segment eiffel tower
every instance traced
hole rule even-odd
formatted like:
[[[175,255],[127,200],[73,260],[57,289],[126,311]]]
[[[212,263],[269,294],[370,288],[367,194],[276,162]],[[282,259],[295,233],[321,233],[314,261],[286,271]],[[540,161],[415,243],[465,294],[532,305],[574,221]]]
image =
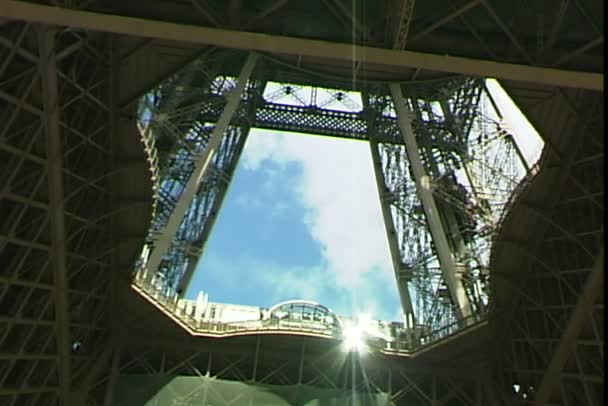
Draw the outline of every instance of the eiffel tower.
[[[603,190],[603,2],[595,0],[508,2],[493,0],[439,1],[241,0],[1,0],[0,13],[0,405],[603,405]],[[252,308],[253,316],[238,322],[222,319],[223,304],[211,302],[213,291],[188,301],[184,296],[208,240],[251,129],[267,129],[364,141],[369,147],[395,279],[404,320],[360,322],[306,300],[280,303],[270,309]],[[486,86],[486,78],[496,78],[541,136],[545,146],[538,163],[529,163]],[[365,347],[346,347],[354,330]]]

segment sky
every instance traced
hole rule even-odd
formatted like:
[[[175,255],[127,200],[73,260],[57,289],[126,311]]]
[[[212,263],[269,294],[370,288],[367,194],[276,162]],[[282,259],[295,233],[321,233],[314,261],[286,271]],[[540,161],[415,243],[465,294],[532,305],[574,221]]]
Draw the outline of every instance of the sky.
[[[504,120],[503,125],[510,129],[515,139],[527,161],[529,166],[531,166],[538,161],[544,145],[543,141],[537,132],[520,110],[514,103],[500,85],[495,79],[487,79],[486,84],[500,110]]]
[[[402,321],[402,316],[375,184],[369,146],[366,142],[254,129],[250,134],[228,193],[186,296],[194,299],[200,290],[209,294],[209,301],[270,307],[284,300],[301,299],[319,302],[341,315],[352,316],[365,312],[375,319]],[[542,143],[533,129],[495,81],[488,81],[488,86],[496,99],[506,121],[531,162],[538,158]]]
[[[211,301],[269,307],[284,300],[301,299],[316,301],[343,315],[351,315],[366,312],[385,319],[400,319],[399,301],[390,261],[367,143],[333,138],[258,130],[252,130],[210,240],[192,283],[192,292],[202,289],[209,293]]]

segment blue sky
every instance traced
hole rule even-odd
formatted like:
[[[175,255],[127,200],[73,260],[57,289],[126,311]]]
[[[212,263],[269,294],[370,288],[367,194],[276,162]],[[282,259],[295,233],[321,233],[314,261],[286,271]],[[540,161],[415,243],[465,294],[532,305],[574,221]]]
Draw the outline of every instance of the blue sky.
[[[208,293],[211,301],[269,307],[284,300],[305,299],[322,303],[341,315],[352,316],[364,312],[376,319],[401,320],[400,305],[382,221],[368,143],[333,138],[259,130],[252,130],[225,201],[189,289],[187,296],[193,299],[201,289]],[[533,162],[537,159],[542,145],[536,133],[495,81],[488,81],[488,85],[501,109],[507,125],[511,128],[528,158]]]
[[[232,184],[187,296],[194,297],[200,289],[209,293],[211,301],[255,305],[268,307],[283,300],[304,299],[317,301],[346,316],[368,311],[377,319],[400,319],[399,300],[390,262],[372,170],[368,143],[305,135],[252,130]]]

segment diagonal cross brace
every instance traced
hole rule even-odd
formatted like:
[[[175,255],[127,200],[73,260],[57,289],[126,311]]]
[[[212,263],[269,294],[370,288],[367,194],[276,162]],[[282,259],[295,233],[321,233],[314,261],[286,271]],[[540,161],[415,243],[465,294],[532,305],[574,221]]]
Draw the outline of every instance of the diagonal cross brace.
[[[232,119],[239,106],[242,95],[254,69],[257,55],[252,53],[248,57],[241,71],[235,88],[231,90],[227,97],[227,102],[216,124],[206,147],[195,160],[195,167],[185,186],[183,191],[172,212],[166,225],[160,232],[160,236],[156,242],[145,267],[144,276],[145,282],[150,283],[163,257],[167,253],[185,215],[195,196],[199,186],[211,166],[212,159],[218,149]]]
[[[423,206],[446,284],[450,292],[453,301],[456,306],[456,312],[459,319],[467,318],[472,312],[471,305],[461,280],[460,272],[449,246],[444,228],[439,217],[439,212],[434,200],[429,178],[426,174],[420,156],[416,139],[411,124],[410,112],[406,108],[403,95],[399,84],[394,83],[389,85],[400,131],[404,139],[406,150],[416,184],[417,193]]]
[[[549,400],[553,390],[560,378],[560,374],[565,364],[571,355],[581,330],[588,317],[592,308],[600,294],[602,293],[604,284],[604,249],[602,247],[585,284],[583,289],[580,294],[578,302],[570,317],[543,377],[535,399],[535,405],[545,405]]]
[[[413,68],[471,76],[494,77],[498,79],[522,81],[548,85],[604,91],[604,73],[592,73],[580,71],[571,71],[535,66],[409,51],[393,50],[363,46],[357,46],[354,55],[352,44],[316,40],[188,25],[62,8],[11,0],[1,0],[0,5],[0,18],[14,19],[80,28],[90,30],[143,37],[210,45],[228,48],[318,58],[325,60],[369,63],[381,71],[385,69],[390,72],[396,68]]]

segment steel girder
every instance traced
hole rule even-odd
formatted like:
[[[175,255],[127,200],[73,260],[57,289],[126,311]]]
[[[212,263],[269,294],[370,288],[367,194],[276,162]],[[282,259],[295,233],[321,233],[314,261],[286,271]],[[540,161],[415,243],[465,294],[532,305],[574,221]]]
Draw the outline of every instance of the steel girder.
[[[63,156],[61,135],[59,127],[60,113],[58,94],[58,82],[55,39],[55,31],[46,27],[39,27],[39,45],[42,95],[44,115],[43,124],[46,133],[48,190],[49,200],[49,227],[51,246],[50,257],[53,270],[54,288],[54,301],[57,341],[57,364],[59,387],[59,404],[69,404],[71,381],[69,327],[68,290],[68,279],[66,263],[65,228],[65,218],[63,197]]]
[[[301,100],[297,103],[292,102],[288,104],[282,101],[283,97],[289,95],[290,88],[298,88],[297,84],[290,83],[278,90],[269,94],[264,94],[264,88],[253,89],[252,97],[255,97],[256,109],[250,113],[242,111],[237,113],[233,120],[234,125],[244,124],[256,128],[305,133],[311,133],[329,136],[363,140],[367,139],[367,129],[365,117],[363,113],[354,109],[343,111],[325,108],[317,105],[308,100]],[[193,105],[199,110],[198,121],[215,123],[221,114],[223,103],[221,97],[217,95],[211,94],[204,97],[206,102]],[[382,137],[382,142],[400,142],[397,138]],[[272,69],[271,61],[265,60],[265,69]],[[345,90],[335,89],[336,94]]]
[[[422,69],[430,71],[482,77],[492,76],[502,79],[516,80],[549,85],[596,90],[603,90],[603,74],[577,71],[567,71],[533,65],[534,61],[513,35],[502,19],[494,10],[487,0],[482,2],[488,13],[498,27],[503,30],[520,55],[517,60],[524,64],[509,63],[502,59],[470,59],[444,54],[435,54],[379,48],[341,43],[283,36],[172,23],[162,21],[47,6],[23,1],[5,0],[0,16],[58,25],[68,25],[82,29],[134,36],[261,52],[334,61],[354,62],[375,65],[385,70]],[[601,44],[604,39],[600,36],[564,58],[573,57]]]
[[[257,336],[246,342],[217,345],[210,343],[204,348],[190,344],[182,344],[179,351],[160,342],[153,347],[126,345],[120,355],[114,401],[117,405],[137,403],[140,398],[148,399],[157,392],[162,399],[164,391],[172,391],[171,382],[178,382],[189,389],[172,392],[172,396],[185,404],[211,402],[220,405],[259,401],[260,392],[275,393],[288,404],[301,404],[312,399],[332,398],[339,402],[348,402],[348,396],[356,395],[360,404],[377,404],[378,399],[397,405],[434,405],[438,404],[471,405],[497,404],[492,382],[481,378],[475,373],[466,376],[436,371],[424,366],[408,368],[384,360],[343,353],[338,346],[321,341],[303,340],[293,337],[287,341],[271,337]],[[233,389],[226,391],[220,385],[225,385]],[[213,387],[213,380],[222,384]]]
[[[525,167],[517,153],[509,135],[497,128],[498,124],[487,112],[487,100],[480,102],[484,83],[473,81],[449,93],[445,91],[442,99],[429,98],[421,89],[408,93],[407,103],[416,113],[414,127],[424,165],[431,177],[431,184],[442,221],[447,230],[450,249],[465,269],[464,282],[469,298],[473,301],[475,312],[483,312],[488,301],[488,265],[491,239],[501,218],[502,211],[525,172]],[[402,294],[404,313],[411,307],[417,324],[432,330],[455,321],[452,301],[444,295],[446,287],[438,262],[433,242],[410,169],[405,146],[401,145],[372,142],[372,154],[375,169],[380,179],[379,194],[387,228],[387,234],[399,289],[410,289],[409,300]],[[376,89],[376,95],[367,95],[372,141],[378,133],[398,133],[391,116],[391,103],[387,95]],[[463,94],[473,95],[468,104],[463,103]]]
[[[427,228],[432,238],[434,250],[436,252],[443,279],[448,289],[448,293],[452,301],[456,316],[460,321],[472,315],[471,305],[461,280],[464,270],[456,261],[445,231],[448,225],[440,217],[440,212],[437,207],[431,184],[432,175],[428,175],[423,163],[419,146],[411,124],[412,111],[406,107],[406,101],[403,96],[401,88],[398,84],[389,84],[393,105],[396,112],[400,132],[403,136],[410,169],[416,188],[417,195],[420,200],[425,217]],[[426,160],[433,166],[437,163],[432,157]],[[413,104],[417,105],[416,99]]]
[[[96,363],[97,350],[104,346],[109,335],[108,292],[112,254],[111,248],[109,172],[111,163],[108,44],[104,37],[67,30],[51,30],[34,24],[8,22],[0,25],[0,113],[2,126],[0,130],[1,202],[3,217],[0,231],[1,333],[0,403],[10,405],[53,404],[69,404],[79,398],[86,373]]]
[[[254,109],[257,87],[263,86],[260,81],[243,82],[242,104],[235,112],[240,114],[242,119],[237,123],[233,116],[225,118],[227,126],[225,134],[219,133],[217,148],[209,157],[211,163],[198,182],[191,201],[186,203],[186,210],[177,221],[179,225],[174,232],[166,231],[188,184],[193,179],[196,160],[208,151],[215,123],[208,121],[207,111],[217,104],[226,107],[225,98],[234,92],[235,82],[231,77],[217,76],[214,70],[221,55],[211,55],[198,61],[163,84],[159,89],[144,97],[140,111],[141,127],[158,154],[158,204],[148,240],[136,267],[138,281],[159,284],[168,296],[184,294],[215,220],[244,145],[251,124],[242,118],[249,116]],[[156,266],[150,266],[148,260],[163,238],[168,240],[168,250],[161,253]]]
[[[603,149],[603,119],[599,113],[603,104],[601,97],[586,95],[587,110],[583,111],[568,108],[561,117],[560,128],[577,128],[581,135],[552,145],[545,155],[538,178],[551,180],[552,187],[541,196],[531,185],[522,191],[511,210],[521,218],[526,215],[539,231],[526,240],[516,239],[499,235],[495,245],[502,249],[506,247],[526,259],[527,266],[516,273],[506,273],[502,270],[495,270],[495,281],[508,285],[516,299],[511,310],[501,309],[504,324],[510,327],[498,345],[505,350],[497,361],[503,391],[510,391],[513,399],[524,404],[572,405],[577,404],[600,405],[604,403],[604,372],[603,295],[595,289],[601,289],[604,280],[596,272],[604,241],[603,228],[597,226],[603,222],[603,206],[597,204],[596,199],[604,195],[603,174],[603,154],[597,151]],[[576,94],[558,93],[539,102],[540,106],[583,97]],[[505,225],[513,233],[507,218]],[[569,155],[561,154],[565,150],[571,151]]]
[[[415,0],[395,0],[397,1],[389,2],[387,9],[387,21],[386,42],[391,48],[401,50],[405,49],[409,30],[410,24],[414,16],[414,12]],[[395,6],[397,12],[395,14],[393,6]]]

